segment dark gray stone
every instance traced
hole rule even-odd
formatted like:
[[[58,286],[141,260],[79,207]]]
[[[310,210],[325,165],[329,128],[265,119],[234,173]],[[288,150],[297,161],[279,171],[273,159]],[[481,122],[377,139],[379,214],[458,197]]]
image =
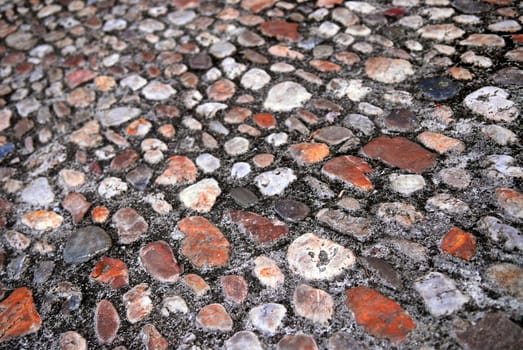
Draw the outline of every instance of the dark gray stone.
[[[285,220],[292,222],[300,221],[304,219],[309,215],[310,211],[309,207],[303,203],[295,200],[288,199],[280,200],[275,202],[274,206],[275,212]]]
[[[237,204],[244,208],[250,207],[251,206],[258,202],[258,198],[253,192],[246,188],[242,187],[237,187],[239,188],[235,188],[230,191],[230,195],[235,202]]]
[[[66,243],[63,253],[64,262],[69,263],[76,264],[88,261],[95,256],[103,253],[111,247],[112,243],[110,236],[102,228],[95,226],[86,226],[88,227],[81,228],[73,232]]]
[[[145,190],[153,174],[152,170],[148,166],[142,165],[129,172],[126,176],[126,180],[135,188],[141,191]]]
[[[465,331],[457,334],[457,342],[466,350],[489,350],[493,349],[516,350],[520,350],[523,343],[523,329],[500,313],[489,313],[474,325],[470,325]]]

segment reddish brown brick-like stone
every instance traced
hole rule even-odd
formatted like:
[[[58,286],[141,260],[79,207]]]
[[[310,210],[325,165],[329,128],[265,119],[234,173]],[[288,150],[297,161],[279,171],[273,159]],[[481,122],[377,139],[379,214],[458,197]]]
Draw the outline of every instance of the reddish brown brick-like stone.
[[[261,32],[267,36],[275,37],[279,40],[284,40],[293,42],[298,41],[301,37],[298,31],[298,23],[292,23],[280,20],[275,20],[273,21],[268,21],[262,24],[260,27]]]
[[[406,170],[416,173],[422,173],[429,170],[435,166],[436,162],[436,155],[417,144],[403,137],[396,137],[392,138],[387,136],[382,135],[374,139],[363,147],[363,153],[371,158],[379,159],[388,164]]]
[[[89,276],[99,282],[111,285],[114,288],[120,288],[128,285],[129,280],[128,273],[128,269],[125,263],[118,259],[112,258],[105,256],[98,262],[93,270]]]
[[[225,309],[221,304],[213,304],[205,306],[201,309],[197,315],[196,320],[199,325],[203,328],[207,330],[214,331],[228,331],[232,330],[233,322],[230,316]]]
[[[90,70],[87,70],[81,69],[72,72],[66,75],[65,80],[66,83],[69,88],[74,88],[80,85],[93,79],[97,76],[97,73]]]
[[[92,204],[86,200],[85,196],[79,193],[69,193],[64,199],[62,203],[63,207],[68,211],[69,211],[73,218],[73,223],[77,224],[82,220],[85,214]]]
[[[255,13],[259,12],[267,8],[269,8],[273,6],[277,1],[278,0],[243,0],[241,4],[241,7],[246,10],[249,10]]]
[[[341,156],[332,159],[323,166],[322,171],[325,175],[342,181],[363,190],[368,191],[373,190],[373,185],[365,174],[374,171],[364,160],[354,156]]]
[[[41,326],[41,318],[37,311],[33,300],[32,293],[29,289],[24,287],[16,289],[4,300],[0,303],[0,343],[11,339],[24,336],[38,331]]]
[[[95,315],[95,329],[98,340],[101,344],[110,344],[116,337],[120,324],[120,319],[116,309],[114,307],[110,301],[104,299],[99,302],[96,308]]]
[[[264,129],[271,129],[275,127],[276,127],[277,121],[275,117],[272,114],[268,113],[259,113],[255,115],[253,119],[257,126]]]
[[[409,333],[416,327],[415,323],[409,315],[396,302],[373,289],[366,287],[356,287],[348,290],[346,293],[347,298],[346,303],[349,308],[355,315],[356,322],[364,327],[368,333],[379,338],[386,338],[394,342],[399,343],[405,340]]]
[[[243,211],[229,211],[228,214],[232,222],[236,223],[241,230],[252,238],[257,244],[269,244],[274,242],[280,238],[287,235],[289,232],[288,226],[284,223],[278,220],[271,220],[255,213]]]
[[[128,168],[134,164],[138,160],[140,156],[135,150],[131,149],[126,149],[114,157],[110,164],[111,170],[119,172]]]
[[[231,81],[227,79],[221,79],[216,82],[207,89],[207,93],[210,99],[217,101],[225,101],[229,99],[234,95],[235,91],[235,84]]]
[[[324,72],[338,72],[341,70],[341,66],[337,64],[328,61],[320,60],[311,60],[309,64],[314,68],[319,71]]]
[[[213,267],[225,265],[229,259],[230,244],[220,230],[206,219],[199,216],[187,217],[178,222],[178,228],[185,234],[185,238],[183,239],[181,253],[185,256],[197,267]]]
[[[182,184],[191,183],[195,181],[197,176],[197,169],[193,162],[188,158],[184,156],[176,156],[169,157],[168,162],[168,167],[156,180],[156,184],[163,185],[175,185]]]
[[[156,279],[162,282],[174,283],[178,280],[181,270],[173,254],[171,247],[164,241],[156,241],[143,246],[140,250],[140,257],[143,264],[148,273],[152,275]]]
[[[441,248],[444,253],[453,255],[465,260],[469,260],[475,255],[476,249],[476,242],[475,237],[471,234],[462,230],[457,227],[453,227],[444,237],[441,244]]]

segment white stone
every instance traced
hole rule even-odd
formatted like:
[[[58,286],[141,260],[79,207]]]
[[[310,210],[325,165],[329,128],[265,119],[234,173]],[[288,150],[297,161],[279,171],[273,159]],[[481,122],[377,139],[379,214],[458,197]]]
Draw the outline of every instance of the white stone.
[[[291,271],[308,280],[329,280],[339,275],[355,264],[356,260],[354,253],[349,249],[342,246],[330,240],[318,237],[311,233],[307,233],[299,237],[290,244],[287,254],[287,260]]]
[[[389,181],[391,182],[391,186],[393,190],[404,195],[408,196],[415,192],[423,189],[425,185],[425,181],[422,175],[409,175],[391,174],[389,177]]]
[[[270,82],[271,78],[269,74],[263,70],[258,68],[253,68],[246,72],[242,77],[240,83],[244,88],[249,89],[256,91],[261,89]]]
[[[418,293],[422,296],[424,302],[428,310],[432,315],[437,317],[445,315],[449,315],[460,309],[468,300],[468,297],[464,296],[456,287],[454,281],[439,272],[431,272],[413,284]]]
[[[466,96],[463,103],[473,112],[482,116],[490,120],[505,122],[513,122],[519,115],[519,111],[514,102],[508,99],[508,92],[500,88],[492,86],[485,86]]]
[[[248,315],[249,321],[258,331],[267,334],[272,335],[276,333],[284,318],[286,314],[287,310],[284,305],[273,303],[269,303],[252,308]]]
[[[158,81],[153,81],[148,84],[143,88],[142,93],[146,99],[151,100],[157,101],[161,100],[165,100],[169,98],[177,92],[170,85],[162,83]]]
[[[217,198],[221,194],[221,190],[217,181],[211,177],[207,179],[204,179],[182,190],[179,195],[180,201],[188,208],[190,208],[198,212],[203,213],[209,212],[214,204]]]
[[[286,81],[273,86],[270,90],[264,103],[264,108],[269,110],[278,111],[291,111],[292,109],[300,107],[313,96],[301,85],[297,83],[289,81]]]
[[[100,184],[98,188],[98,192],[103,198],[109,199],[120,194],[128,190],[128,185],[123,181],[119,178],[115,177],[108,177],[103,180]]]
[[[46,178],[40,177],[31,182],[21,193],[21,198],[24,202],[32,205],[45,206],[50,204],[55,200],[55,196],[49,183]]]
[[[272,196],[281,194],[291,183],[297,179],[292,169],[288,168],[278,168],[271,171],[264,172],[257,176],[254,180],[261,193],[268,196]]]

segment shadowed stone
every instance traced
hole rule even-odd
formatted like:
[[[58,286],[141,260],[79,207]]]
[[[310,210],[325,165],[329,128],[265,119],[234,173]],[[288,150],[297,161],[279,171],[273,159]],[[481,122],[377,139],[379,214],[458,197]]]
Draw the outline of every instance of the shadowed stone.
[[[110,236],[102,228],[95,226],[86,226],[88,227],[81,228],[72,233],[66,242],[63,254],[64,262],[69,263],[76,264],[88,261],[97,255],[104,253],[113,245]]]

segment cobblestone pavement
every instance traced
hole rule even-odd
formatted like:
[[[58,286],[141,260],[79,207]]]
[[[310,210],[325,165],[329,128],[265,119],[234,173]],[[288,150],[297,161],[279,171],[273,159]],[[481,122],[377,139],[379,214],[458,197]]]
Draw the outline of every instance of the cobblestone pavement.
[[[523,2],[511,0],[393,0],[389,1],[295,0],[0,0],[0,349],[172,349],[286,349],[520,349],[523,342],[523,217],[522,168]]]

